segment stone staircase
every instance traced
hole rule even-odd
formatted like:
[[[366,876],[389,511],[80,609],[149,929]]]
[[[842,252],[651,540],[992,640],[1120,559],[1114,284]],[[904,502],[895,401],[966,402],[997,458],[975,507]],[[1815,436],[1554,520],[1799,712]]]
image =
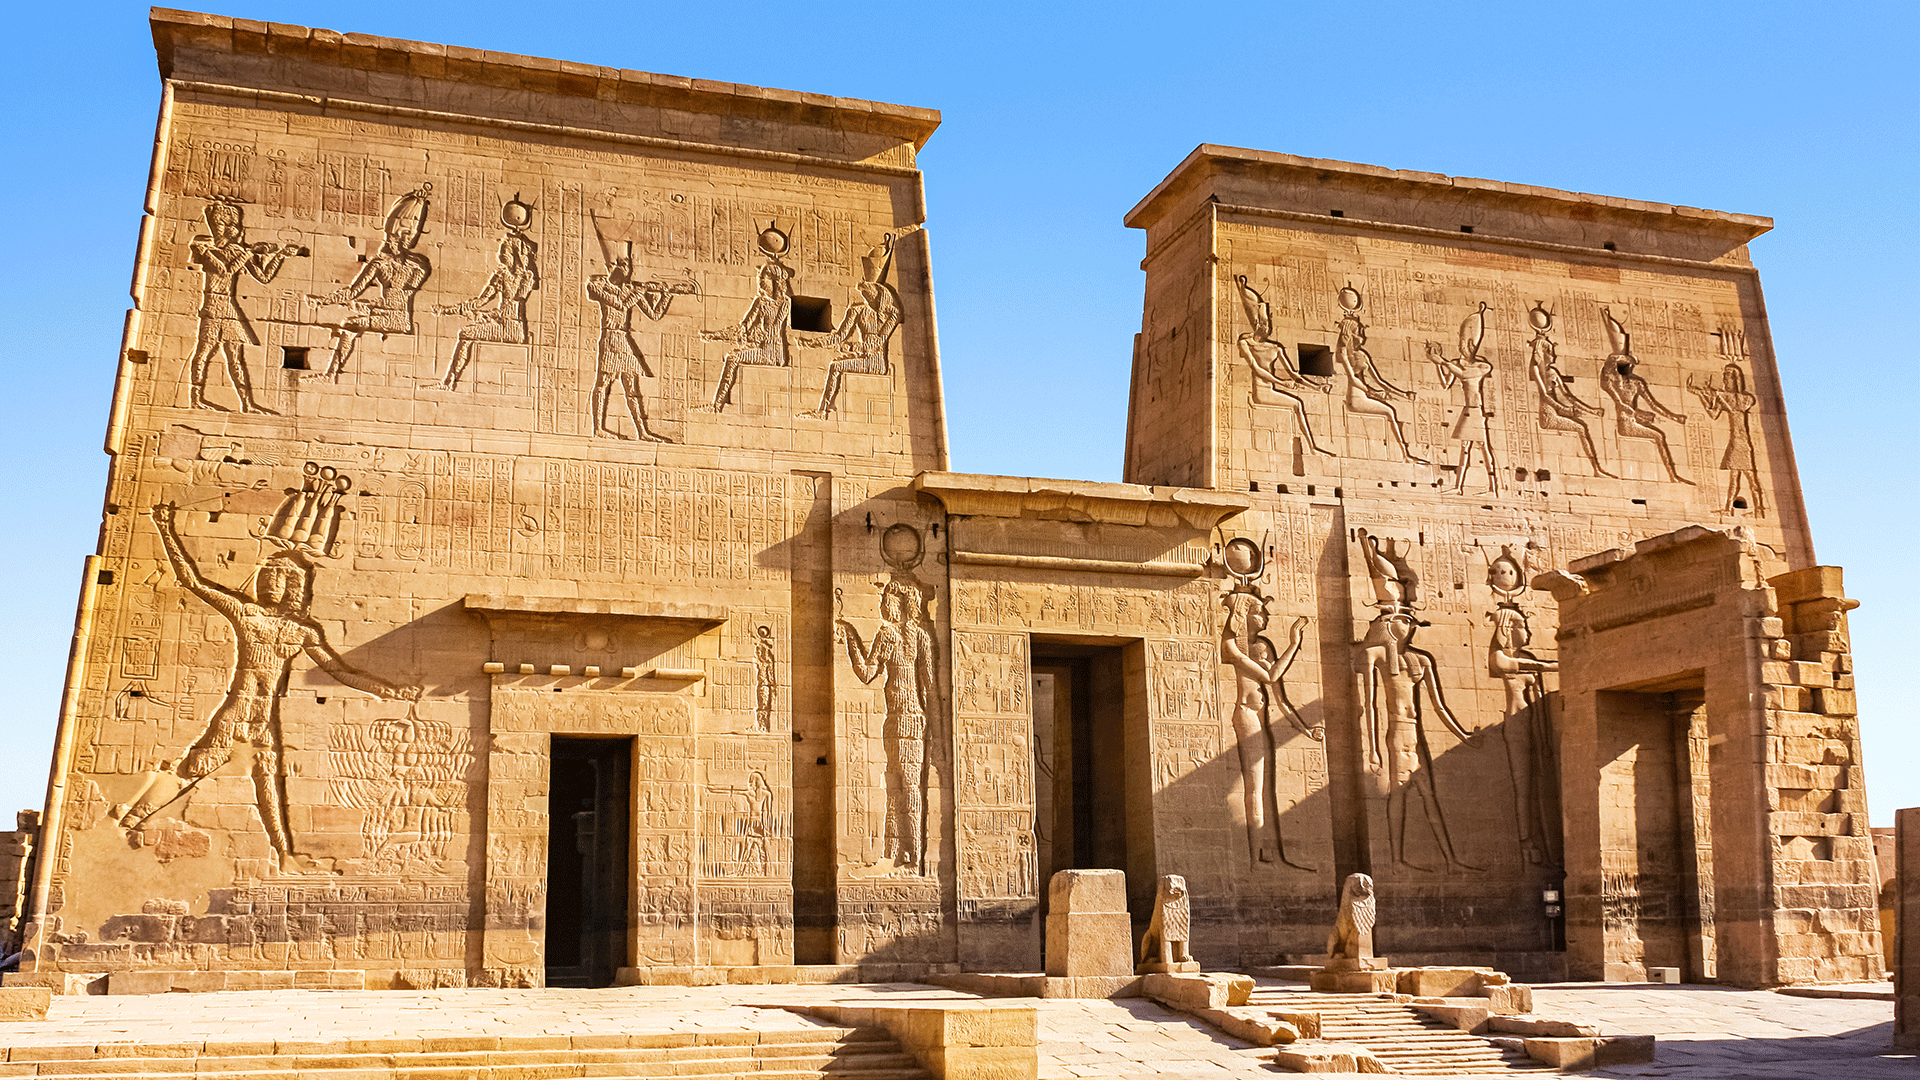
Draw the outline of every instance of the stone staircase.
[[[1267,986],[1256,989],[1248,1006],[1320,1014],[1321,1039],[1362,1045],[1396,1073],[1412,1075],[1551,1073],[1558,1071],[1525,1055],[1517,1046],[1503,1046],[1491,1040],[1463,1032],[1394,1001],[1391,995],[1331,994]]]
[[[930,1080],[930,1075],[882,1028],[825,1026],[791,1031],[580,1037],[469,1037],[266,1043],[117,1043],[0,1049],[0,1077],[60,1077],[75,1080],[281,1080],[287,1077],[351,1080],[544,1080],[573,1077],[774,1080]]]

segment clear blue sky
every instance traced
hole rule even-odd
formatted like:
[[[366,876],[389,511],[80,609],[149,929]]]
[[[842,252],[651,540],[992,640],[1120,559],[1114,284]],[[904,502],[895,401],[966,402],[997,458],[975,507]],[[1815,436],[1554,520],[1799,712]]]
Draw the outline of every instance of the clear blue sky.
[[[955,469],[1118,480],[1132,334],[1140,321],[1142,234],[1121,227],[1121,216],[1198,143],[1210,142],[1774,216],[1777,230],[1756,242],[1819,558],[1848,568],[1872,811],[1876,825],[1920,801],[1920,704],[1902,689],[1897,639],[1920,613],[1911,495],[1886,488],[1915,457],[1916,339],[1920,189],[1920,18],[1913,3],[1328,4],[504,4],[419,4],[238,0],[222,14],[938,108],[946,119],[923,154]],[[0,685],[0,811],[40,805],[83,558],[95,545],[106,460],[100,451],[160,89],[142,5],[79,0],[23,5],[8,16],[6,189],[16,208],[0,239],[0,315],[6,375],[0,445],[12,484],[0,528],[8,676]]]

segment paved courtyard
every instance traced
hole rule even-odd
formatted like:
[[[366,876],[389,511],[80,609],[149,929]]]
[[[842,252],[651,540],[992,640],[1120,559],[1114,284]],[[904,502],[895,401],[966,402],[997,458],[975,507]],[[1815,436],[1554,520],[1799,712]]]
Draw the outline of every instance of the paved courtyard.
[[[237,1042],[504,1036],[564,1036],[582,1040],[621,1033],[790,1030],[811,1022],[777,1008],[784,1005],[966,999],[969,995],[909,983],[853,986],[745,986],[522,991],[468,990],[405,992],[298,991],[56,998],[47,1020],[0,1026],[0,1047],[36,1047],[115,1043]],[[1914,1056],[1890,1054],[1892,1004],[1882,1000],[1800,998],[1765,992],[1710,988],[1573,984],[1536,989],[1537,1014],[1597,1024],[1610,1033],[1658,1035],[1660,1044],[1656,1063],[1600,1071],[1611,1077],[1683,1077],[1698,1080],[1866,1080],[1920,1077]],[[1148,1076],[1214,1078],[1282,1075],[1263,1062],[1268,1051],[1217,1034],[1202,1024],[1143,1000],[1039,1000],[1041,1080]]]

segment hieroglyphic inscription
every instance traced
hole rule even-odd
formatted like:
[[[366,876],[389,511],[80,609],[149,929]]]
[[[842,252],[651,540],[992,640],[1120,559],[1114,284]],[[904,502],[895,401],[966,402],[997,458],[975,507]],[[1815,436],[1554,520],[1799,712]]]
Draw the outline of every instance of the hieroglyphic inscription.
[[[955,706],[957,765],[956,799],[960,829],[959,876],[961,901],[1023,899],[1036,896],[1038,869],[1033,835],[1035,796],[1028,640],[1024,633],[953,633],[955,656]]]
[[[551,573],[571,575],[655,575],[678,578],[775,579],[784,568],[773,553],[792,532],[786,476],[761,474],[556,461],[545,464],[544,497],[540,518],[546,567]]]

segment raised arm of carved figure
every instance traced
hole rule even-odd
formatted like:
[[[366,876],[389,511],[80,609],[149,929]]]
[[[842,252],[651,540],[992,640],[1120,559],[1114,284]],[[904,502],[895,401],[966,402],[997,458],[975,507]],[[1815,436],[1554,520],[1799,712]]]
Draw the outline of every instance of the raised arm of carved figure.
[[[856,628],[845,620],[837,620],[836,624],[844,635],[850,664],[856,675],[864,683],[871,683],[884,669],[889,650],[883,647],[888,635],[885,627],[877,634],[870,647],[864,642]]]
[[[303,648],[315,664],[337,681],[349,687],[367,692],[388,700],[418,700],[422,692],[419,686],[399,686],[373,674],[354,667],[346,662],[326,641],[323,633],[316,627],[311,629],[309,638]]]
[[[175,523],[177,509],[172,503],[155,505],[151,512],[170,565],[181,584],[191,592],[230,619],[238,616],[247,599],[234,591],[204,578],[178,536]]]
[[[635,307],[650,319],[657,321],[663,318],[668,312],[674,293],[656,288],[640,288],[633,302]]]
[[[298,251],[295,245],[272,245],[260,244],[250,250],[243,264],[248,274],[261,284],[270,283],[280,270],[286,257]]]
[[[1309,620],[1306,616],[1297,616],[1290,629],[1290,641],[1286,652],[1274,662],[1273,682],[1283,678],[1300,652],[1304,642],[1305,630]]]
[[[1431,655],[1424,650],[1408,647],[1405,653],[1410,662],[1415,665],[1416,701],[1418,686],[1424,685],[1443,724],[1457,737],[1464,741],[1472,737],[1459,722],[1445,702],[1436,663]]]
[[[314,302],[323,305],[346,305],[373,285],[383,259],[378,254],[374,258],[362,265],[352,280],[346,285],[328,294],[310,297]]]
[[[1657,400],[1652,393],[1650,385],[1645,379],[1636,375],[1640,396],[1653,410],[1666,418],[1681,424],[1687,423],[1687,417],[1670,410]]]

